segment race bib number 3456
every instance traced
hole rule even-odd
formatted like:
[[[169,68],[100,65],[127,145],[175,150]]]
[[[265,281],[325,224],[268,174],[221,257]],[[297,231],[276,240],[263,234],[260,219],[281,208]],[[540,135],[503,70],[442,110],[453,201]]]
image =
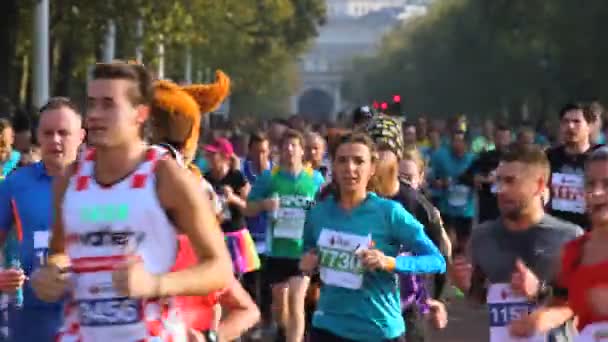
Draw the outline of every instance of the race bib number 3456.
[[[142,320],[141,314],[142,312],[142,304],[140,300],[124,297],[122,298],[101,299],[91,300],[82,300],[78,302],[79,318],[81,326],[100,326],[123,325],[136,323]]]

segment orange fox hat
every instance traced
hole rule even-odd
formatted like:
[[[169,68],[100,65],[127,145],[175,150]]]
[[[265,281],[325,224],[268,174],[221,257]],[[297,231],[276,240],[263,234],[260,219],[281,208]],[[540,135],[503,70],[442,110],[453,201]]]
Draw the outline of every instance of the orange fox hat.
[[[191,163],[196,153],[200,130],[201,119],[206,114],[216,109],[228,95],[230,90],[230,78],[218,69],[215,83],[207,84],[180,86],[170,81],[164,80],[157,81],[154,86],[154,96],[151,108],[152,134],[151,143],[168,143],[177,149],[183,156],[186,166]]]

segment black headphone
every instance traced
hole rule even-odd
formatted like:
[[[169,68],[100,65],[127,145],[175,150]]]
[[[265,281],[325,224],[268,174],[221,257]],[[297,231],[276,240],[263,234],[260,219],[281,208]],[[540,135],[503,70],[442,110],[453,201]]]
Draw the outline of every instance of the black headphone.
[[[184,167],[185,165],[182,154],[175,148],[171,144],[167,143],[160,143],[156,146],[159,146],[165,148],[177,162],[180,166]]]

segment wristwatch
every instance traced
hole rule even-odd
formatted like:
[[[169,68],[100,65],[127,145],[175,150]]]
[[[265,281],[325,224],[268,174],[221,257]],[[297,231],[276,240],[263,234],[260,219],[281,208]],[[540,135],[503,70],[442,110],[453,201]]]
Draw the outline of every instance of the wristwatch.
[[[214,330],[207,330],[203,332],[204,337],[207,342],[218,342],[218,336],[216,331]]]
[[[538,291],[536,297],[536,301],[537,303],[541,303],[548,299],[552,296],[552,287],[546,282],[544,281],[540,281]]]

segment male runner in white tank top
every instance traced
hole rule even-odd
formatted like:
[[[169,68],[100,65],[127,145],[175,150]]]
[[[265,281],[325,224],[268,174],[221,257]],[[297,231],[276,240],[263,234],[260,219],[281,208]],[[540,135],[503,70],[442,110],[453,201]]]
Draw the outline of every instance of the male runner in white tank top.
[[[204,295],[227,286],[232,276],[231,262],[217,221],[196,179],[170,158],[162,158],[163,151],[146,144],[143,139],[144,125],[148,117],[152,82],[143,66],[117,62],[110,64],[97,64],[93,71],[93,80],[89,82],[86,127],[88,131],[87,145],[93,148],[86,151],[78,164],[65,176],[57,179],[54,185],[55,221],[52,230],[48,265],[40,270],[33,280],[34,289],[41,299],[53,301],[69,292],[74,302],[71,312],[66,314],[66,324],[71,323],[61,334],[86,342],[91,340],[134,341],[183,341],[186,337],[174,327],[166,328],[179,320],[179,315],[170,310],[170,300],[158,299],[181,295]],[[177,248],[176,233],[187,234],[200,261],[198,265],[178,272],[170,272]]]

